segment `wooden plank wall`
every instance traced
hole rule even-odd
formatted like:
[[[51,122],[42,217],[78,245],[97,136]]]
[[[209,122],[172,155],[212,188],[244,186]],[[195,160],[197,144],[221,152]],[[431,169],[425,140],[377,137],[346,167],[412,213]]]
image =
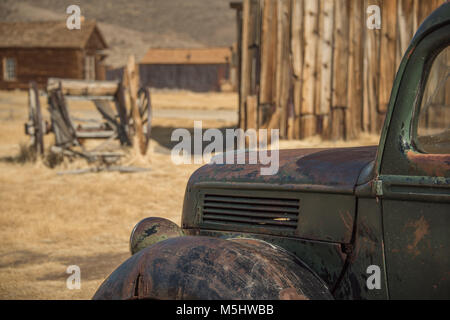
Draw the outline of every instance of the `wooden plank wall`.
[[[37,48],[0,48],[0,89],[28,89],[30,81],[35,81],[40,89],[45,88],[48,78],[53,77],[79,79],[83,79],[83,54],[82,50],[74,49],[59,49]],[[16,75],[17,79],[13,81],[5,81],[3,78],[3,58],[14,58],[16,62]]]
[[[242,19],[240,86],[240,126],[244,129],[255,128],[280,128],[280,138],[300,139],[320,134],[324,139],[356,139],[361,132],[379,133],[382,127],[397,69],[412,37],[420,24],[444,0],[262,0],[243,0]],[[366,25],[368,16],[367,9],[370,5],[378,5],[381,9],[381,29],[368,29]]]
[[[35,81],[40,89],[44,89],[49,78],[84,79],[84,58],[86,54],[85,49],[55,48],[0,48],[0,89],[28,89],[30,81]],[[3,78],[3,60],[6,58],[14,58],[16,62],[16,73],[17,79],[13,81],[5,81]],[[95,60],[96,76],[96,80],[105,80],[105,72],[103,63],[100,59],[99,55],[94,52]]]

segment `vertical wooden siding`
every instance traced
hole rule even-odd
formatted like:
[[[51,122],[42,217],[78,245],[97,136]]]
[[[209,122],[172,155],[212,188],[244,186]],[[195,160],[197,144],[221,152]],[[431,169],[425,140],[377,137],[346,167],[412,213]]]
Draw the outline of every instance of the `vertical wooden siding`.
[[[396,71],[409,42],[420,24],[443,0],[271,0],[244,0],[242,11],[240,114],[241,128],[279,128],[281,138],[300,139],[315,135],[333,139],[354,139],[362,132],[379,133],[383,123]],[[366,23],[369,16],[366,9],[371,5],[378,5],[381,9],[381,29],[368,29]]]

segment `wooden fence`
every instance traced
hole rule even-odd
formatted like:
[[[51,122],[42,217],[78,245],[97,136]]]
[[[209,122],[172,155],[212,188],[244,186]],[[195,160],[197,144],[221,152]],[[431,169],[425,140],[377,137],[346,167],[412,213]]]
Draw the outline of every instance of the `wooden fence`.
[[[256,128],[280,128],[280,138],[300,139],[320,134],[324,139],[356,139],[361,132],[379,133],[383,123],[396,71],[411,39],[421,22],[436,8],[445,1],[440,0],[245,0],[241,3],[232,3],[231,7],[237,9],[238,29],[238,47],[240,68],[239,125],[242,129]],[[381,29],[369,29],[366,22],[375,12],[366,13],[370,5],[377,5],[381,10]]]

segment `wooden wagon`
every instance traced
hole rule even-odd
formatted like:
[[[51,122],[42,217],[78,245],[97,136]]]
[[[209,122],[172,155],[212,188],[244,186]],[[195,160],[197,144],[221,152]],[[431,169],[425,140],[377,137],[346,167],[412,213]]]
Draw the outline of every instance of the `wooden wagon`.
[[[151,130],[151,105],[150,92],[148,88],[138,88],[138,80],[134,67],[134,63],[129,64],[123,81],[96,81],[50,78],[47,84],[46,91],[50,116],[50,121],[44,121],[37,87],[35,83],[30,83],[29,94],[29,118],[25,126],[25,133],[31,136],[32,145],[39,154],[44,154],[44,134],[54,133],[55,142],[49,151],[71,156],[80,156],[92,161],[100,159],[106,162],[113,162],[125,154],[119,151],[104,150],[106,145],[113,140],[118,140],[121,146],[131,146],[136,142],[139,146],[140,153],[144,155],[147,151]],[[83,100],[92,101],[98,113],[96,117],[77,117],[68,106],[69,100]],[[89,148],[85,146],[84,141],[89,139],[100,140],[99,144]]]

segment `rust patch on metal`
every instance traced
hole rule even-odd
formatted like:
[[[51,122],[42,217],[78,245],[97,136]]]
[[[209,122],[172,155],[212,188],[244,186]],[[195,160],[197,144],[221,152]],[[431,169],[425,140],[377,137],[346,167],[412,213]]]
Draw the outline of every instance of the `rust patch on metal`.
[[[406,224],[405,228],[414,228],[414,239],[412,243],[407,246],[408,251],[414,255],[415,256],[419,255],[420,253],[419,248],[418,250],[417,246],[429,232],[429,225],[428,223],[423,216],[418,220],[407,224]]]
[[[409,150],[407,153],[407,157],[412,164],[418,169],[426,174],[426,175],[443,177],[447,176],[450,172],[450,155],[446,154],[425,154],[417,153],[413,151]]]
[[[345,211],[340,213],[340,217],[346,230],[346,234],[345,238],[350,239],[351,239],[353,233],[353,229],[354,219],[352,215],[349,211]]]
[[[408,56],[405,58],[409,59],[414,51],[416,47],[417,46],[413,46],[407,53],[406,55]]]
[[[346,261],[348,256],[344,251],[342,245],[340,246],[336,246],[334,250],[337,252],[340,257],[342,261],[342,263],[346,263],[344,262]]]
[[[309,300],[305,295],[301,294],[299,294],[295,288],[287,288],[280,291],[280,295],[279,296],[280,300]]]

